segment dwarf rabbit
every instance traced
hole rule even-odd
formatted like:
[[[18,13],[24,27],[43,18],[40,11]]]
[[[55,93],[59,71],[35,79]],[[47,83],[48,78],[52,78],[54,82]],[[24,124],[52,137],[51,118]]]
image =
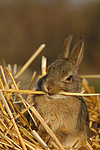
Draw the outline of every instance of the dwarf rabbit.
[[[78,139],[79,141],[76,146],[78,148],[82,146],[82,140],[86,141],[87,139],[88,141],[89,133],[89,118],[87,108],[85,103],[82,97],[76,96],[71,96],[61,95],[58,93],[62,91],[65,92],[81,92],[82,85],[81,84],[81,79],[79,76],[78,71],[78,67],[81,62],[83,56],[84,48],[84,40],[82,36],[80,38],[76,45],[75,45],[70,53],[70,50],[69,52],[71,43],[73,36],[74,35],[70,34],[65,38],[62,48],[61,53],[58,57],[58,58],[54,63],[50,64],[48,68],[47,69],[47,74],[38,81],[38,89],[43,91],[47,94],[45,95],[35,95],[34,99],[35,105],[34,105],[37,110],[44,119],[47,124],[51,129],[54,133],[61,143],[63,145],[72,146]],[[38,133],[47,144],[49,144],[52,140],[48,133],[45,130],[41,124],[40,124],[38,129]]]

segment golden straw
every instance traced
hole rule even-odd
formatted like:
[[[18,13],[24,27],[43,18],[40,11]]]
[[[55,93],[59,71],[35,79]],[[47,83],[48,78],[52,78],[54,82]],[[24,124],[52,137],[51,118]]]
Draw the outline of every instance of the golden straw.
[[[15,79],[19,77],[29,66],[32,62],[39,54],[44,48],[45,46],[45,44],[42,44],[37,50],[30,58],[24,65],[15,77]]]
[[[80,75],[81,78],[93,78],[91,79],[95,78],[93,79],[99,78],[100,80],[100,75]]]
[[[9,115],[12,120],[13,123],[18,135],[19,139],[24,150],[28,150],[27,149],[24,143],[21,135],[19,131],[13,116],[10,109],[4,96],[1,90],[0,91],[0,95],[2,99],[2,100],[4,103]]]
[[[25,94],[47,94],[42,91],[40,91],[26,90],[21,90],[11,89],[5,90],[5,89],[0,91],[5,92],[15,92]],[[76,96],[93,96],[100,95],[100,93],[91,93],[87,94],[89,93],[85,94],[81,93],[77,93],[63,92],[59,92],[59,94],[63,95]]]

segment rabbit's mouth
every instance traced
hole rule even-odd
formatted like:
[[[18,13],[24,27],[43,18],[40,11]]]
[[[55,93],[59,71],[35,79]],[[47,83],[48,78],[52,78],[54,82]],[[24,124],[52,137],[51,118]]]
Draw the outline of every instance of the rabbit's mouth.
[[[52,95],[46,94],[45,97],[48,97],[50,99],[65,99],[67,97],[65,95],[55,94],[57,95]]]

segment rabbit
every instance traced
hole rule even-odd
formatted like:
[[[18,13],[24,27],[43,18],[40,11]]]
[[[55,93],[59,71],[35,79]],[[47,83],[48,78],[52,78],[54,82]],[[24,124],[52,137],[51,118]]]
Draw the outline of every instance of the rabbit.
[[[74,34],[69,34],[65,39],[62,48],[61,52],[56,61],[50,64],[47,69],[47,74],[38,81],[38,88],[36,89],[47,93],[44,95],[36,95],[34,96],[34,100],[35,104],[34,105],[37,110],[43,118],[47,124],[56,136],[61,143],[63,145],[72,146],[78,141],[77,145],[76,143],[76,148],[80,148],[83,144],[82,140],[85,141],[89,139],[89,116],[86,104],[81,96],[76,96],[60,95],[59,92],[72,92],[77,93],[81,92],[82,85],[81,83],[82,79],[80,77],[78,73],[78,69],[79,65],[80,64],[83,57],[84,49],[84,40],[82,36],[80,37],[78,42],[76,43],[71,52],[70,51],[70,46],[72,41],[73,35]],[[53,140],[40,123],[39,125],[38,132],[42,139],[43,139],[50,147]]]

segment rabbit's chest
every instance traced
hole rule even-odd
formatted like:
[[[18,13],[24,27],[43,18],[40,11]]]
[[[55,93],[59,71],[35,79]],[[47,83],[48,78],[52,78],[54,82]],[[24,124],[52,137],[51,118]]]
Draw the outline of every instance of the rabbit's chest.
[[[74,127],[73,126],[73,130],[75,126],[76,126],[78,114],[79,114],[80,103],[76,98],[76,102],[74,97],[73,99],[69,96],[65,97],[65,96],[56,95],[54,100],[54,97],[51,97],[51,98],[47,96],[38,96],[35,98],[36,108],[43,118],[44,118],[45,122],[51,124],[52,131],[53,130],[58,129],[59,131],[62,127],[62,130],[66,130],[67,125],[69,127],[67,128],[72,128],[72,124]]]

